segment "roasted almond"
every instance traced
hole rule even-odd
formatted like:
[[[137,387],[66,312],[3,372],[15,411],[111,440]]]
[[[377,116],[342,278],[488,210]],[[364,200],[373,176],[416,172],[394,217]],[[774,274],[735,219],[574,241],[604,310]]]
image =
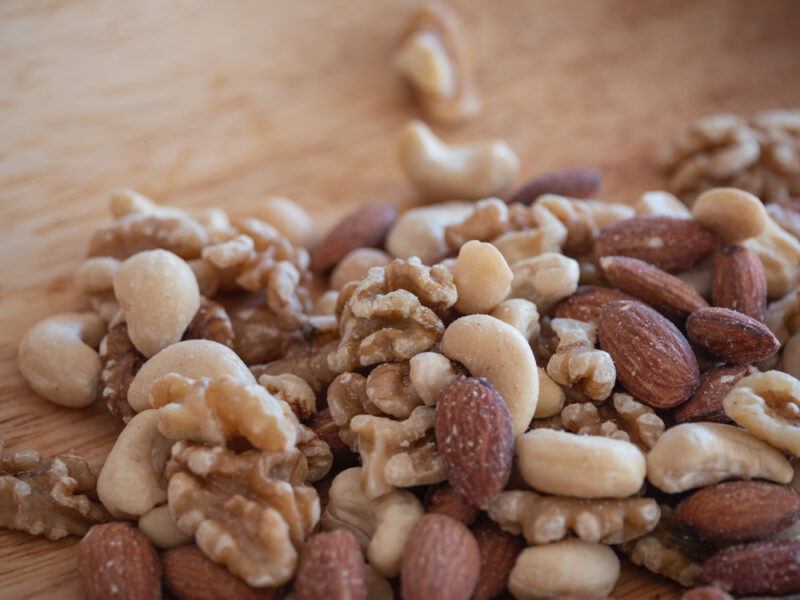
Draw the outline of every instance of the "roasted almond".
[[[715,252],[713,261],[712,282],[712,301],[715,306],[731,309],[749,316],[759,321],[764,321],[767,299],[767,286],[765,273],[761,261],[753,251],[745,247],[737,245],[729,245]]]
[[[394,205],[385,203],[363,206],[348,214],[339,221],[327,234],[317,247],[312,254],[311,266],[314,271],[320,273],[327,271],[334,266],[351,251],[361,247],[382,247],[384,239],[395,220],[397,215],[397,210]]]
[[[161,563],[155,549],[143,533],[128,523],[116,522],[92,526],[78,545],[78,571],[86,600],[107,600],[111,598],[122,600],[156,600],[161,598]]]
[[[632,295],[610,288],[588,285],[578,287],[574,293],[557,304],[553,312],[553,318],[568,318],[586,322],[597,322],[602,308],[610,302],[621,300],[637,300]]]
[[[250,587],[243,581],[231,574],[228,570],[212,561],[196,546],[192,545],[168,550],[162,557],[164,584],[177,600],[219,600],[223,599],[260,600],[276,600],[281,597],[281,588],[259,589]]]
[[[468,502],[451,487],[449,483],[445,482],[429,487],[425,495],[424,504],[427,513],[438,514],[443,514],[452,518],[468,526],[475,520],[480,512],[478,508]]]
[[[667,217],[637,217],[612,224],[601,231],[595,243],[594,252],[595,262],[605,256],[626,256],[639,259],[652,264],[668,272],[680,272],[688,269],[713,251],[717,243],[717,237],[693,220]]]
[[[342,529],[313,535],[306,542],[301,555],[295,580],[294,591],[297,600],[367,600],[367,579],[366,566],[359,543],[351,532]]]
[[[729,594],[717,587],[709,586],[695,588],[686,592],[681,596],[681,600],[733,600]]]
[[[752,368],[746,365],[734,365],[713,368],[701,375],[700,382],[694,394],[675,414],[675,420],[679,423],[694,421],[709,421],[723,423],[727,423],[731,421],[724,412],[723,401],[727,394],[741,378],[751,373]]]
[[[689,339],[713,356],[730,364],[751,364],[772,356],[780,349],[780,343],[766,325],[746,315],[726,308],[712,307],[697,310],[690,315],[686,322],[686,328]]]
[[[607,256],[600,259],[600,265],[607,280],[615,287],[641,300],[669,317],[682,319],[695,310],[708,306],[707,301],[691,287],[678,278],[655,266],[635,258],[620,256]]]
[[[764,539],[792,525],[800,516],[800,494],[793,488],[760,481],[732,481],[706,487],[683,499],[677,506],[674,513],[675,520],[703,540],[730,543],[752,541]]]
[[[677,406],[691,396],[699,382],[699,368],[694,354],[688,342],[674,325],[655,310],[639,302],[631,301],[616,301],[605,306],[600,315],[598,333],[600,347],[611,355],[617,370],[618,378],[629,392],[644,403],[657,408],[667,408]]]
[[[602,176],[600,172],[594,169],[583,167],[561,169],[549,172],[534,178],[522,186],[508,199],[508,203],[519,203],[530,205],[540,196],[544,194],[554,194],[574,198],[589,198],[595,195],[602,181]]]
[[[518,556],[525,546],[521,538],[503,531],[498,525],[488,519],[484,518],[472,528],[472,532],[478,544],[481,559],[480,574],[477,585],[471,600],[489,600],[499,595],[506,587],[510,573],[513,568]]]
[[[703,563],[700,580],[706,583],[715,585],[735,594],[761,594],[778,595],[800,592],[800,541],[769,541],[729,547],[715,554]]]
[[[402,596],[403,600],[466,600],[470,598],[477,584],[481,565],[481,557],[477,542],[472,534],[462,523],[444,515],[430,514],[424,516],[417,522],[408,538],[403,554],[400,578]]]
[[[470,377],[455,380],[441,392],[436,408],[435,433],[438,451],[444,463],[449,483],[466,501],[485,510],[493,498],[504,489],[510,476],[514,445],[513,429],[510,414],[502,398],[488,380]]]

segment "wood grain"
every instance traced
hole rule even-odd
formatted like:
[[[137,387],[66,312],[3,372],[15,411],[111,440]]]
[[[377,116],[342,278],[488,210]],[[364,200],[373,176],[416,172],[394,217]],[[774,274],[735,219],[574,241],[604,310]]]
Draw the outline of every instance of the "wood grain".
[[[355,204],[376,200],[409,204],[417,200],[395,161],[394,135],[406,120],[419,114],[389,63],[412,1],[328,0],[324,2],[288,2],[189,0],[143,2],[12,0],[0,4],[0,228],[0,429],[10,450],[36,446],[46,454],[75,450],[99,467],[119,427],[101,407],[71,412],[35,398],[15,366],[16,345],[26,328],[48,314],[82,306],[69,281],[85,252],[88,235],[105,220],[108,191],[119,186],[135,187],[161,201],[182,206],[219,205],[238,213],[266,194],[283,194],[296,199],[326,225]],[[522,0],[487,3],[453,1],[469,27],[485,111],[479,120],[442,133],[458,142],[491,136],[506,139],[519,154],[526,177],[560,166],[583,164],[599,167],[606,174],[602,197],[626,201],[663,183],[651,161],[658,143],[695,117],[718,111],[751,112],[768,108],[800,105],[800,10],[794,0],[666,0],[630,1]],[[80,598],[75,576],[74,540],[51,542],[4,530],[0,535],[0,598]],[[618,598],[677,598],[674,586],[627,566],[614,595]]]

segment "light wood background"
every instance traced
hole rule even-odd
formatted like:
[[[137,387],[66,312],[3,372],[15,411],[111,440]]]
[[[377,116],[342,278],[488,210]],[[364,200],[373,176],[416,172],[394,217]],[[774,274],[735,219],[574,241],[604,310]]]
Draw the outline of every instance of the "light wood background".
[[[95,1],[9,0],[0,6],[0,429],[10,450],[36,446],[46,454],[75,450],[98,467],[118,431],[118,423],[101,408],[74,411],[58,408],[36,397],[21,379],[15,364],[16,344],[29,325],[49,314],[82,306],[69,281],[93,229],[105,221],[108,191],[119,186],[135,187],[161,201],[181,205],[222,205],[237,213],[269,194],[292,196],[327,225],[350,206],[374,200],[410,203],[416,199],[395,161],[394,135],[406,120],[419,115],[391,66],[392,53],[413,2],[401,0],[238,1],[190,0]],[[556,0],[473,2],[453,1],[472,37],[484,114],[469,125],[443,132],[449,140],[464,141],[493,135],[507,140],[520,156],[525,177],[565,165],[592,164],[605,172],[604,199],[629,200],[662,182],[651,161],[656,148],[674,129],[702,115],[718,111],[748,112],[800,104],[800,3],[792,0],[632,0],[628,2]],[[75,539],[52,542],[4,530],[0,534],[0,598],[80,598],[75,576]],[[627,568],[614,594],[616,598],[673,598],[676,589],[641,571]]]

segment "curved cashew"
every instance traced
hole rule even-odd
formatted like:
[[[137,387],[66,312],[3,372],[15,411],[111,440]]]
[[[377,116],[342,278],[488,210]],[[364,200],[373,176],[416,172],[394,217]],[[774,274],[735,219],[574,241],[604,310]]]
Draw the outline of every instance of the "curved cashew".
[[[494,317],[513,326],[528,340],[535,338],[540,334],[540,327],[539,320],[540,316],[536,305],[528,300],[520,298],[512,298],[503,301],[494,308],[490,314]]]
[[[340,472],[333,480],[329,493],[329,504],[321,519],[322,527],[327,530],[343,528],[352,532],[366,551],[368,562],[384,577],[393,577],[399,574],[403,551],[407,540],[415,524],[424,515],[424,509],[418,498],[408,491],[395,490],[376,499],[370,499],[366,494],[362,485],[362,469],[357,467]]]
[[[187,340],[169,346],[145,362],[132,381],[128,391],[128,402],[133,409],[138,412],[151,408],[150,399],[150,388],[156,380],[170,373],[175,373],[195,379],[205,377],[212,379],[228,376],[239,378],[248,383],[256,383],[255,378],[250,370],[232,350],[222,344],[208,340]]]
[[[528,428],[536,409],[539,392],[539,383],[537,366],[529,344],[517,329],[489,315],[479,314],[460,318],[449,325],[445,331],[441,341],[442,353],[449,358],[463,364],[474,377],[485,377],[491,381],[505,402],[511,415],[515,436],[519,436]]]
[[[473,212],[474,204],[465,202],[449,202],[411,209],[399,216],[386,238],[386,247],[391,256],[406,259],[416,256],[423,258],[435,257],[447,252],[448,246],[445,240],[445,230],[447,226],[461,222]]]
[[[101,470],[97,483],[97,491],[98,497],[111,514],[117,517],[140,516],[146,513],[156,506],[166,502],[167,494],[162,482],[162,474],[173,443],[158,432],[158,414],[154,408],[136,415],[126,426],[120,434]]]
[[[409,362],[409,378],[414,389],[426,405],[433,406],[438,402],[440,392],[455,379],[459,377],[450,360],[441,354],[433,352],[423,352],[412,357]]]
[[[635,445],[629,442],[600,436],[580,435],[548,429],[535,429],[518,438],[516,448],[520,473],[527,483],[537,490],[547,493],[582,498],[622,498],[637,493],[644,482],[646,471],[645,457]]]
[[[176,521],[168,505],[165,504],[152,509],[140,517],[138,523],[138,527],[153,544],[159,548],[165,549],[169,549],[189,544],[193,541],[194,537],[185,533],[178,528]]]
[[[507,297],[511,288],[512,272],[502,254],[491,244],[473,240],[461,246],[453,271],[454,279],[458,294],[456,309],[463,314],[488,313]]]
[[[564,390],[548,375],[545,369],[538,367],[539,379],[539,395],[534,418],[548,418],[560,414],[566,399]]]
[[[659,439],[647,456],[647,476],[649,481],[664,492],[675,493],[716,483],[731,478],[761,478],[785,484],[791,481],[793,473],[792,467],[780,452],[741,429],[730,425],[704,422],[681,424],[667,430]]]
[[[515,153],[505,142],[497,140],[460,146],[449,146],[431,132],[429,127],[421,121],[414,120],[408,123],[401,133],[399,141],[399,152],[402,165],[409,178],[426,196],[427,200],[448,199],[477,200],[483,198],[500,195],[511,185],[519,170],[519,161]]]
[[[735,188],[715,188],[702,193],[696,200],[692,208],[692,215],[696,220],[715,233],[726,243],[734,243],[759,236],[765,229],[768,217],[765,209],[761,201],[751,193]]]
[[[105,321],[93,313],[63,313],[40,321],[27,332],[20,343],[18,354],[18,365],[22,374],[37,394],[58,405],[75,408],[87,406],[99,396],[99,383],[103,364],[96,350],[106,331]]]
[[[169,251],[158,249],[138,253],[123,262],[114,274],[114,292],[125,314],[130,338],[135,347],[145,356],[150,357],[169,345],[178,342],[199,308],[200,296],[197,280],[190,266],[182,259]]]

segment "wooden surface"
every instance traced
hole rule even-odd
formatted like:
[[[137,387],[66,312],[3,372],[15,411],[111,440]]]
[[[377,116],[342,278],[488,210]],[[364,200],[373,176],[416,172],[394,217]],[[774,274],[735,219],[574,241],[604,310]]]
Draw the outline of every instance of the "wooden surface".
[[[119,427],[101,407],[71,412],[37,399],[21,378],[15,365],[16,345],[26,328],[46,315],[81,306],[69,280],[84,254],[89,233],[106,219],[108,190],[127,185],[176,206],[221,205],[236,213],[268,194],[289,195],[315,214],[323,227],[352,205],[378,199],[409,204],[417,199],[395,162],[395,134],[407,119],[418,115],[390,62],[411,1],[214,1],[75,2],[18,0],[0,4],[0,385],[0,429],[10,450],[36,446],[46,454],[75,450],[99,467]],[[601,168],[606,176],[602,197],[626,201],[662,183],[651,162],[657,144],[693,118],[716,111],[749,112],[800,104],[800,5],[795,1],[517,1],[453,2],[470,27],[484,112],[476,122],[443,133],[455,142],[493,136],[507,140],[520,156],[524,177],[565,165],[586,164]],[[52,542],[4,530],[0,534],[0,598],[81,597],[75,577],[74,539]],[[628,568],[613,595],[617,598],[673,598],[675,589],[650,575]]]

